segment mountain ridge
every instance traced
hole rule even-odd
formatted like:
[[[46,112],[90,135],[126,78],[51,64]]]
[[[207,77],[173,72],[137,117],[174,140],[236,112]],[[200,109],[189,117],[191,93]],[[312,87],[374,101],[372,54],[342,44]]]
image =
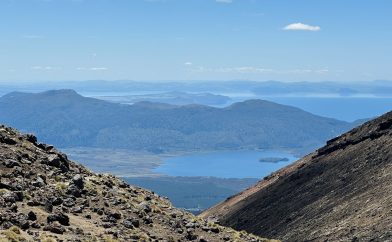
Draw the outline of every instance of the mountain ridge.
[[[256,100],[237,103],[225,108],[218,108],[197,105],[177,106],[169,106],[165,104],[147,103],[139,103],[132,105],[116,104],[97,99],[84,97],[71,90],[61,90],[32,94],[15,93],[6,95],[0,98],[0,121],[25,131],[34,133],[47,142],[60,147],[73,147],[77,146],[94,147],[124,148],[132,150],[154,150],[158,148],[164,152],[179,151],[192,151],[218,149],[228,149],[291,148],[303,151],[316,148],[327,140],[351,128],[353,124],[333,119],[317,116],[293,107],[277,104],[262,100]]]

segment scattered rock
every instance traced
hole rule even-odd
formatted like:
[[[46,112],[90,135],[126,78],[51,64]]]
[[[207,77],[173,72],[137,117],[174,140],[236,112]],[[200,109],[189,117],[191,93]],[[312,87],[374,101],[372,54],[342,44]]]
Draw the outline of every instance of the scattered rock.
[[[72,207],[76,204],[75,203],[74,199],[70,198],[65,198],[67,199],[64,199],[62,204],[67,207]]]
[[[160,241],[164,242],[181,241],[222,241],[222,235],[201,229],[205,222],[195,218],[192,214],[173,208],[168,200],[157,195],[152,192],[128,185],[123,181],[111,175],[98,175],[67,159],[66,155],[59,152],[52,146],[38,143],[34,135],[20,135],[17,131],[0,125],[0,190],[0,230],[6,230],[16,225],[31,237],[31,241],[42,241],[45,236],[58,241],[113,241]],[[242,237],[244,242],[255,241],[251,235]],[[77,224],[87,224],[88,228],[74,226],[73,220]],[[91,230],[91,226],[95,226],[96,230]],[[222,228],[221,230],[231,230]]]
[[[192,241],[197,239],[199,237],[197,235],[192,233],[188,233],[186,236],[186,239]]]
[[[0,143],[4,143],[10,145],[14,145],[18,143],[14,140],[14,139],[7,136],[1,133],[0,134]]]
[[[79,214],[83,212],[83,208],[81,206],[77,206],[72,208],[71,207],[70,212],[75,214]]]
[[[83,177],[79,174],[78,174],[74,176],[72,180],[73,184],[80,189],[83,189],[84,187],[84,182]]]
[[[63,202],[62,198],[60,197],[56,197],[51,200],[51,204],[54,206],[58,206],[62,204]]]
[[[49,224],[55,221],[58,221],[61,225],[68,226],[69,226],[69,217],[67,215],[60,213],[61,214],[57,214],[49,215],[47,218],[47,223],[49,223]]]
[[[15,203],[17,201],[17,197],[15,193],[9,191],[7,192],[6,192],[2,195],[1,196],[3,200],[7,203]]]
[[[35,221],[37,220],[37,218],[36,214],[32,211],[31,210],[28,214],[28,220]]]
[[[50,200],[46,200],[44,206],[44,208],[46,212],[51,213],[53,210],[53,206]]]
[[[81,189],[76,186],[76,185],[73,184],[69,186],[68,185],[67,194],[71,195],[75,197],[81,197],[82,193]]]
[[[49,231],[53,233],[59,234],[63,234],[66,230],[65,229],[60,223],[56,222],[49,224],[44,227],[43,230],[45,231]]]
[[[69,164],[64,154],[52,154],[47,157],[47,164],[54,167],[61,168],[59,169],[63,172],[67,172],[69,169]]]
[[[27,202],[28,207],[29,206],[40,206],[41,204],[38,200],[34,199]]]
[[[6,160],[5,162],[4,160],[4,165],[8,168],[20,167],[20,166],[19,162],[18,162],[14,160]]]
[[[46,184],[44,180],[40,177],[37,177],[35,181],[32,182],[32,185],[36,187],[44,187]]]
[[[139,208],[140,206],[140,210],[145,211],[143,212],[150,213],[152,211],[150,206],[149,206],[147,202],[142,202],[141,204],[140,202]]]
[[[108,215],[111,217],[117,220],[121,219],[122,216],[121,213],[117,212],[112,212]]]

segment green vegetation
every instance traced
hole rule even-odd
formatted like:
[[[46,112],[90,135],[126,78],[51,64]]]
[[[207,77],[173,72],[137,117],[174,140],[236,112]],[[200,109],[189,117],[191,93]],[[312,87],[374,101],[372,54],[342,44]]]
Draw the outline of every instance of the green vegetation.
[[[59,182],[55,184],[56,189],[60,192],[62,193],[66,193],[65,192],[68,187],[68,184],[63,182]]]
[[[0,121],[26,131],[35,133],[43,141],[51,143],[63,148],[80,146],[89,147],[121,148],[131,150],[142,150],[153,153],[226,149],[285,148],[292,148],[309,151],[321,145],[327,140],[351,128],[352,124],[327,118],[316,116],[296,108],[260,100],[251,100],[234,104],[226,108],[216,108],[198,105],[180,106],[143,102],[132,105],[123,105],[90,98],[83,97],[71,90],[60,90],[35,94],[17,93],[10,93],[0,98]]]
[[[148,176],[153,175],[152,170],[161,164],[161,159],[159,155],[151,154],[144,152],[131,151],[123,149],[109,149],[97,148],[81,147],[79,148],[72,148],[60,149],[64,152],[72,159],[81,163],[96,172],[103,173],[109,173],[124,177],[135,176]]]
[[[19,228],[15,226],[12,226],[12,227],[6,230],[0,231],[0,242],[7,242],[5,241],[12,242],[20,242],[27,241],[21,234],[21,232]]]

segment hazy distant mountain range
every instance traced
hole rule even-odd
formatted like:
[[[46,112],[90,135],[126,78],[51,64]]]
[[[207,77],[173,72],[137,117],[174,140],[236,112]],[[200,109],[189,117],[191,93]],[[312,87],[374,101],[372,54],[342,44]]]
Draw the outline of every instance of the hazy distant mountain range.
[[[224,105],[231,101],[230,97],[208,93],[197,93],[175,92],[164,92],[166,93],[148,94],[138,95],[102,96],[98,96],[95,98],[116,103],[131,104],[139,102],[155,102],[176,105],[203,104],[201,105],[217,106]]]
[[[41,140],[63,147],[74,147],[81,146],[90,147],[123,148],[131,150],[145,150],[157,153],[175,151],[188,151],[224,149],[287,148],[303,151],[311,150],[321,145],[327,140],[353,127],[353,124],[328,118],[317,116],[299,109],[260,100],[252,100],[234,104],[225,108],[216,108],[199,105],[177,106],[165,104],[142,102],[132,105],[123,105],[81,96],[72,90],[59,90],[33,94],[16,92],[10,93],[0,98],[0,122],[8,124],[28,132],[32,132],[38,135]]]
[[[312,95],[324,95],[353,96],[362,95],[384,97],[392,97],[392,81],[383,81],[383,80],[364,82],[291,82],[269,81],[207,81],[157,81],[153,82],[129,81],[100,81],[75,81],[53,82],[19,82],[18,84],[10,83],[0,83],[0,96],[12,91],[34,92],[38,92],[51,89],[73,89],[80,93],[89,93],[93,94],[115,92],[118,96],[120,92],[125,95],[142,93],[143,94],[172,92],[209,93],[219,94],[232,93],[252,93],[260,96],[283,95],[297,95],[301,96]]]

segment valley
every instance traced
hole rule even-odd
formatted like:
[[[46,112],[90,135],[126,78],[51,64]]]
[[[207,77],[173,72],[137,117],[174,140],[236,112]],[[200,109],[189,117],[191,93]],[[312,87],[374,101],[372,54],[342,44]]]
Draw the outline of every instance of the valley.
[[[327,1],[283,0],[272,1],[246,0],[0,0],[0,242],[392,242],[392,16],[392,1],[331,0]]]
[[[181,209],[173,207],[169,200],[150,191],[127,184],[122,180],[110,174],[97,174],[90,171],[86,168],[69,160],[65,154],[60,152],[50,145],[39,143],[36,137],[30,134],[23,134],[14,129],[0,125],[0,212],[1,216],[0,225],[0,240],[8,242],[45,241],[121,241],[145,242],[154,241],[220,241],[234,240],[254,242],[268,242],[269,240],[221,226],[209,220],[201,219]]]
[[[102,149],[84,147],[60,149],[71,159],[98,173],[108,173],[116,175],[130,183],[156,192],[161,195],[169,197],[173,204],[177,207],[183,208],[196,214],[218,203],[252,185],[272,172],[293,162],[296,158],[286,151],[223,151],[188,153],[177,153],[160,155],[148,153],[141,153],[124,150]],[[287,161],[276,163],[260,163],[259,159],[263,157],[271,158],[272,155],[289,157]]]
[[[170,199],[174,206],[181,208],[194,214],[198,214],[207,209],[219,203],[245,189],[255,184],[260,179],[252,178],[228,178],[206,177],[201,177],[197,176],[187,177],[159,176],[161,177],[138,177],[122,178],[127,182],[147,189],[155,192]]]
[[[85,97],[71,90],[55,90],[39,93],[11,93],[0,98],[0,121],[17,127],[25,131],[34,133],[47,142],[57,145],[73,160],[86,166],[94,172],[114,174],[133,184],[149,189],[170,198],[175,205],[197,214],[252,185],[257,181],[286,166],[313,149],[322,146],[323,142],[361,123],[351,123],[314,115],[293,107],[260,100],[246,100],[251,96],[239,93],[229,95],[233,103],[228,106],[220,108],[200,105],[182,106],[165,103],[141,102],[134,104],[121,104],[129,98],[151,98],[157,100],[172,100],[177,95],[186,95],[178,92],[172,92],[168,94],[138,94],[134,96],[124,96],[119,92],[106,93],[100,92],[104,100]],[[313,103],[317,108],[320,102],[311,102],[295,98],[275,98],[279,102],[301,104]],[[189,189],[189,193],[178,193],[179,189]],[[341,106],[342,110],[350,110],[351,106]],[[338,100],[334,99],[330,104],[335,107]],[[195,93],[186,98],[198,97]],[[233,187],[233,183],[243,184]],[[203,93],[201,100],[206,97]]]

